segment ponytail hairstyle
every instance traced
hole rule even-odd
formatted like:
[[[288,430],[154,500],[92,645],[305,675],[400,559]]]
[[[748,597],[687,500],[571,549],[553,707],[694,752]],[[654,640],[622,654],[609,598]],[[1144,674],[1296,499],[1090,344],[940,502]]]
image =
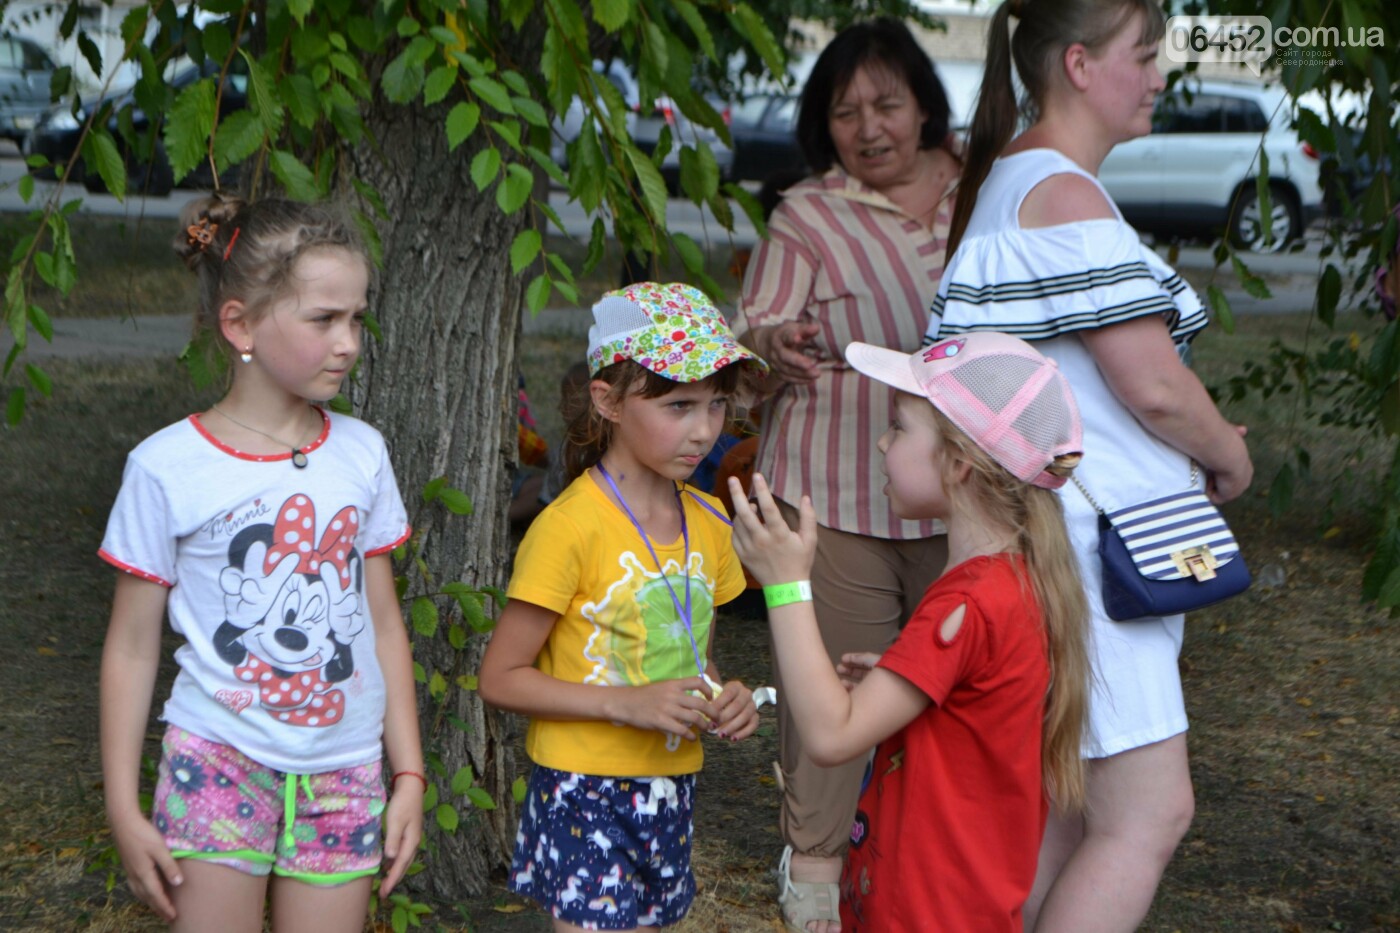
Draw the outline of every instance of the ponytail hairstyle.
[[[969,497],[992,522],[1015,532],[1017,549],[1024,558],[1029,586],[1041,611],[1050,673],[1043,720],[1041,757],[1046,793],[1060,810],[1076,813],[1084,807],[1086,772],[1080,746],[1086,723],[1091,674],[1087,647],[1088,608],[1077,561],[1070,544],[1058,493],[1020,481],[1000,465],[940,411],[932,407],[943,442],[945,467],[964,462],[971,468],[967,479],[949,488],[949,495]],[[1046,470],[1054,475],[1068,477],[1081,458],[1076,454],[1058,456]],[[943,475],[954,475],[950,468]]]
[[[215,191],[211,196],[188,203],[180,214],[180,230],[171,243],[176,253],[198,278],[198,303],[194,328],[196,345],[217,347],[225,359],[234,350],[224,339],[218,313],[229,300],[241,301],[250,320],[258,320],[272,304],[294,290],[293,272],[298,261],[306,254],[320,250],[341,250],[361,260],[372,274],[373,266],[355,225],[332,206],[272,198],[249,202],[230,194]]]
[[[562,452],[565,484],[570,483],[600,461],[611,441],[613,423],[604,417],[593,403],[590,388],[591,380],[601,380],[609,385],[608,399],[615,404],[634,394],[643,399],[652,399],[667,395],[683,384],[659,374],[631,359],[626,359],[604,367],[595,375],[565,389],[561,401],[565,423],[565,434]],[[757,397],[762,378],[747,359],[721,368],[697,383],[710,386],[727,400],[727,422],[733,420],[737,402],[745,402]]]
[[[1047,93],[1070,45],[1081,44],[1093,53],[1113,39],[1135,14],[1143,15],[1139,44],[1150,45],[1162,39],[1166,22],[1160,4],[1154,0],[1005,0],[993,15],[990,23],[983,81],[969,135],[947,246],[947,256],[950,260],[962,238],[976,204],[978,193],[994,162],[1015,134],[1020,117],[1032,124],[1039,117]],[[1014,89],[1011,70],[1013,61],[1026,95],[1019,103]],[[1018,19],[1015,35],[1011,36],[1010,18]]]

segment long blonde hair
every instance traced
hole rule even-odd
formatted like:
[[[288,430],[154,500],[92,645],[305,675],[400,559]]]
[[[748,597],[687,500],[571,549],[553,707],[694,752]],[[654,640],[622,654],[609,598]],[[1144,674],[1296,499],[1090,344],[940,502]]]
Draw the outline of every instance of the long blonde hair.
[[[967,480],[947,486],[949,496],[969,496],[983,515],[1016,534],[1016,547],[1024,559],[1029,583],[1042,615],[1050,672],[1042,729],[1042,769],[1046,793],[1059,809],[1070,813],[1082,809],[1085,798],[1085,766],[1081,754],[1081,743],[1086,723],[1091,672],[1087,649],[1088,609],[1077,561],[1069,541],[1058,494],[1016,479],[935,407],[934,414],[943,442],[942,448],[946,467],[960,461],[971,466]],[[1081,459],[1077,454],[1058,457],[1048,469],[1056,476],[1068,476]],[[944,469],[944,477],[953,475],[952,469]]]

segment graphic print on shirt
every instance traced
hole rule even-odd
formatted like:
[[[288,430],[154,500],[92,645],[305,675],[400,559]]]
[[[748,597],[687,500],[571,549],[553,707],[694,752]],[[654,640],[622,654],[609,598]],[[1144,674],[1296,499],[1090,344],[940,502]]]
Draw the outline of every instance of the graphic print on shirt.
[[[366,623],[362,610],[363,560],[355,545],[360,515],[352,505],[340,509],[325,525],[318,544],[315,506],[307,495],[293,494],[279,507],[274,521],[243,528],[230,542],[227,566],[219,573],[226,618],[214,634],[214,645],[220,657],[232,666],[235,678],[250,689],[220,690],[215,699],[238,715],[255,703],[281,723],[303,727],[331,727],[345,718],[346,693],[335,686],[355,674],[352,644]]]
[[[684,571],[677,559],[664,560],[662,572],[650,571],[634,551],[621,553],[618,562],[624,574],[610,585],[603,599],[583,604],[581,615],[594,626],[583,652],[592,669],[582,682],[616,686],[635,686],[698,675],[691,635],[676,608],[676,601],[685,606],[686,579],[689,575],[692,629],[703,662],[713,610],[714,581],[704,574],[704,555],[692,551]],[[680,747],[680,737],[668,736],[666,749],[673,751]]]

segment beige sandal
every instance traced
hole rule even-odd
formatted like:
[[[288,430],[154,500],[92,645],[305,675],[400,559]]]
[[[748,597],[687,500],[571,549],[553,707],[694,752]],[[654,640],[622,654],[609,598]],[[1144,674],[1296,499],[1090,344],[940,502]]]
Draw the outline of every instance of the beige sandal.
[[[808,933],[806,924],[814,920],[824,920],[840,922],[839,897],[839,885],[835,883],[793,881],[791,877],[791,861],[794,851],[790,845],[785,847],[779,866],[779,893],[778,902],[786,928],[793,933]]]

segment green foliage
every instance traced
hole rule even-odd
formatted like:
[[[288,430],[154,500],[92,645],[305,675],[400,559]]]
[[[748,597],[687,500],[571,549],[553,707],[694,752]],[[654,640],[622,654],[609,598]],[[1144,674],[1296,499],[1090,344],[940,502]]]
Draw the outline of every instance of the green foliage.
[[[1303,415],[1322,424],[1349,428],[1364,437],[1400,437],[1400,330],[1381,316],[1371,286],[1372,269],[1389,265],[1396,245],[1396,220],[1391,211],[1400,196],[1400,113],[1392,93],[1392,76],[1400,75],[1400,47],[1392,40],[1379,45],[1345,41],[1365,29],[1379,27],[1388,41],[1400,33],[1400,7],[1361,0],[1340,0],[1327,4],[1275,4],[1267,9],[1274,29],[1337,27],[1341,55],[1298,57],[1279,67],[1277,56],[1269,61],[1275,79],[1291,94],[1295,131],[1321,156],[1321,179],[1340,215],[1329,219],[1320,258],[1314,308],[1320,328],[1302,347],[1276,343],[1266,358],[1247,363],[1243,372],[1228,382],[1231,397],[1292,395]],[[1396,446],[1388,469],[1379,478],[1376,544],[1363,581],[1363,597],[1400,614],[1400,446]],[[1307,473],[1307,450],[1301,450],[1271,478],[1267,498],[1276,512],[1286,511]],[[1248,269],[1248,260],[1223,247],[1216,255],[1222,262],[1226,255],[1250,295],[1267,296],[1267,286]],[[1368,325],[1344,334],[1332,333],[1342,301],[1350,299],[1366,313]],[[1244,0],[1222,0],[1211,7],[1212,14],[1259,14],[1258,4]],[[1268,235],[1268,164],[1261,147],[1257,195]],[[1361,106],[1353,106],[1344,99],[1347,93],[1360,95]],[[1343,277],[1346,268],[1363,270],[1350,282]],[[1217,312],[1221,309],[1213,289],[1207,298]]]

